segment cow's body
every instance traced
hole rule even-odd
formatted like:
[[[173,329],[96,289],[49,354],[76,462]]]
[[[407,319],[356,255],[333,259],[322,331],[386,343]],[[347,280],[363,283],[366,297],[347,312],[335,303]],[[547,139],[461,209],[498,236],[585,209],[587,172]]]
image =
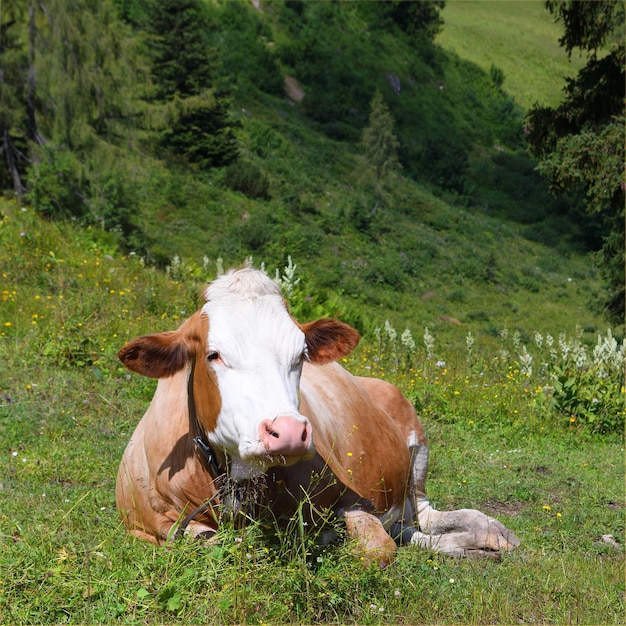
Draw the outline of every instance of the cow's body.
[[[162,544],[181,526],[192,536],[209,536],[217,531],[224,496],[222,472],[230,475],[234,484],[263,476],[262,485],[256,493],[258,507],[268,507],[275,516],[293,513],[303,500],[313,519],[316,511],[329,509],[346,521],[347,533],[359,542],[367,561],[390,562],[396,547],[387,530],[404,528],[402,539],[451,554],[498,554],[520,543],[501,523],[475,510],[437,512],[424,496],[428,456],[425,434],[412,406],[393,385],[381,380],[354,377],[333,361],[348,353],[359,339],[353,329],[328,319],[299,327],[276,302],[276,286],[257,272],[247,269],[220,279],[224,285],[239,280],[238,295],[228,302],[245,316],[230,316],[210,305],[222,292],[207,292],[208,304],[176,331],[134,340],[119,353],[129,368],[160,379],[152,402],[128,444],[117,478],[117,504],[132,534]],[[228,322],[249,325],[246,337],[222,331],[220,315]],[[195,442],[198,435],[209,445],[216,462],[213,468]],[[233,389],[223,389],[236,378],[235,367],[244,372]],[[271,333],[279,331],[278,348],[271,344]],[[271,319],[270,329],[256,328]],[[228,341],[234,338],[237,344],[234,351]],[[261,304],[267,295],[273,304]]]

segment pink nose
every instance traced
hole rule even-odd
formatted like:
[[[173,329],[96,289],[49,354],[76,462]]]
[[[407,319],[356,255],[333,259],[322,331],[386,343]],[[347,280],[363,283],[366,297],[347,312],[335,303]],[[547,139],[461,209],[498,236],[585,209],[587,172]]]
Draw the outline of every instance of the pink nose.
[[[286,416],[278,416],[272,420],[268,419],[262,421],[259,426],[259,438],[265,447],[267,452],[271,454],[290,456],[303,456],[309,454],[311,443],[311,438],[310,425],[294,417]]]

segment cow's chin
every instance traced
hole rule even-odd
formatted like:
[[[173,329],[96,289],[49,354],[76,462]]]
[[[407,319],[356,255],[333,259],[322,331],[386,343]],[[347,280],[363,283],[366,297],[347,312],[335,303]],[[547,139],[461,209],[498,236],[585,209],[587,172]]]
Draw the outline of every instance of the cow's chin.
[[[256,478],[264,474],[271,468],[277,466],[285,467],[293,465],[298,462],[304,460],[310,460],[315,454],[314,449],[304,455],[293,456],[281,455],[272,455],[265,452],[258,454],[248,448],[239,458],[232,458],[230,469],[231,477],[235,480],[244,480]]]

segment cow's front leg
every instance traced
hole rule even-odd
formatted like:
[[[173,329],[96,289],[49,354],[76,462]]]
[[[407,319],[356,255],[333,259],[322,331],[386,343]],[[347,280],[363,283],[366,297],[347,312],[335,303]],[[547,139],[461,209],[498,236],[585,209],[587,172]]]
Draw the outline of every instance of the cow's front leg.
[[[357,543],[357,550],[366,565],[376,562],[382,567],[389,565],[393,560],[397,549],[394,541],[385,530],[380,520],[375,516],[362,510],[352,510],[344,513],[347,535]]]
[[[520,545],[519,539],[499,521],[475,509],[462,509],[451,511],[437,511],[430,504],[426,498],[418,500],[417,514],[420,531],[414,533],[411,539],[412,543],[454,556],[497,557],[504,551],[509,551]]]

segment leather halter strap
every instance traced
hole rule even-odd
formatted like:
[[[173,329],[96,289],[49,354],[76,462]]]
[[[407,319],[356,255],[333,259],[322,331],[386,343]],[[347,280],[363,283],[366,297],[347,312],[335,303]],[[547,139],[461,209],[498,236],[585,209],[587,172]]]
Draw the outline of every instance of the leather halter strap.
[[[195,368],[195,359],[193,359],[191,365],[191,370],[189,375],[187,388],[188,398],[188,408],[190,419],[193,425],[191,427],[195,429],[196,435],[193,440],[200,452],[201,457],[205,460],[210,473],[213,479],[215,479],[224,473],[223,469],[218,464],[215,453],[206,439],[197,418],[197,414],[194,397],[193,387]]]
[[[187,388],[188,398],[188,408],[190,420],[193,424],[189,427],[196,430],[196,436],[193,440],[206,464],[210,475],[214,482],[226,474],[217,463],[216,457],[209,443],[205,439],[197,417],[193,389],[193,384],[195,369],[195,358],[191,364],[191,370],[189,375]],[[221,494],[219,488],[210,499],[202,503],[199,507],[187,514],[178,527],[173,537],[174,540],[183,536],[189,524],[196,516],[211,509],[212,514],[217,522],[217,518],[213,506],[213,500]]]

